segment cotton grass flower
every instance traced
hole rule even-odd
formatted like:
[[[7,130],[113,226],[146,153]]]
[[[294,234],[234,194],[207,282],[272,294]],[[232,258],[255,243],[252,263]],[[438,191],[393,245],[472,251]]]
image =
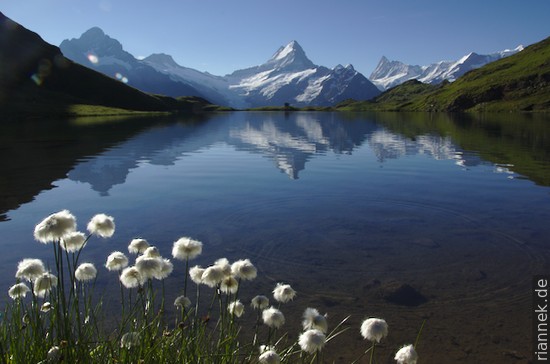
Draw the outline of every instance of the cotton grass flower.
[[[303,351],[312,354],[322,349],[326,342],[326,335],[319,330],[315,329],[311,329],[302,333],[299,337],[298,343]]]
[[[84,245],[86,241],[86,236],[81,232],[76,232],[76,231],[68,234],[60,240],[60,244],[62,248],[68,252],[76,252],[80,250]]]
[[[274,307],[272,307],[265,309],[262,313],[262,319],[265,325],[269,326],[268,327],[277,329],[281,327],[285,322],[285,318],[282,312]]]
[[[189,271],[189,275],[191,279],[195,284],[199,285],[203,283],[202,278],[205,269],[200,266],[196,265],[196,266],[190,268]]]
[[[328,327],[327,321],[325,316],[320,314],[317,309],[313,308],[306,308],[305,313],[304,311],[302,325],[304,330],[316,329],[326,334]]]
[[[418,359],[418,355],[413,345],[411,344],[409,345],[404,346],[400,349],[399,349],[394,358],[397,362],[399,364],[416,364]]]
[[[161,256],[159,251],[156,247],[152,246],[150,246],[143,252],[143,256],[145,257],[152,258],[160,258]]]
[[[93,264],[91,263],[81,263],[83,264],[79,265],[75,272],[75,278],[79,281],[83,282],[87,282],[95,279],[97,274],[97,270]]]
[[[229,313],[237,317],[241,317],[244,312],[244,306],[241,302],[240,300],[235,300],[237,301],[232,302],[228,305],[228,309]]]
[[[234,294],[237,292],[238,288],[238,282],[234,277],[230,276],[225,276],[227,277],[224,277],[220,284],[220,291],[226,294]]]
[[[277,283],[277,284],[273,291],[274,299],[279,302],[284,303],[286,303],[292,300],[296,296],[296,292],[295,290],[291,288],[291,286],[287,284]]]
[[[105,214],[101,213],[94,216],[89,222],[87,226],[87,230],[92,234],[96,235],[103,238],[109,238],[114,234],[115,228],[114,218]]]
[[[146,239],[139,238],[134,238],[129,244],[128,249],[129,253],[134,254],[140,254],[144,253],[146,249],[150,246]]]
[[[251,305],[254,309],[259,310],[263,310],[269,306],[269,298],[263,295],[256,295],[251,301]]]
[[[191,306],[191,302],[189,298],[182,295],[177,297],[174,302],[174,306],[181,309],[186,309],[190,307]]]
[[[25,258],[18,263],[17,269],[15,277],[19,279],[25,279],[30,282],[34,281],[43,274],[45,273],[44,263],[39,259]]]
[[[220,258],[214,262],[214,266],[215,266],[219,267],[222,271],[224,276],[229,276],[232,274],[231,269],[231,264],[230,264],[228,259],[226,258]]]
[[[382,319],[376,318],[369,318],[364,320],[361,326],[360,331],[363,338],[370,341],[379,343],[381,339],[388,335],[388,325],[386,321]]]
[[[44,297],[46,293],[50,291],[53,288],[57,286],[58,281],[56,276],[50,273],[44,273],[34,281],[34,294],[40,298]]]
[[[115,251],[110,254],[107,258],[107,260],[105,266],[109,271],[120,271],[128,266],[129,262],[129,261],[125,254],[119,251]]]
[[[34,230],[34,238],[38,241],[45,244],[55,241],[57,241],[72,232],[76,231],[76,218],[67,210],[63,210],[61,211],[50,215],[37,225]]]
[[[154,276],[155,279],[162,280],[166,279],[172,272],[174,267],[173,266],[173,265],[169,259],[161,258],[160,259],[160,268],[156,273]]]
[[[126,333],[122,336],[120,344],[121,348],[124,348],[129,349],[138,345],[139,345],[140,339],[140,334],[137,332],[130,332]]]
[[[135,288],[142,285],[144,281],[138,269],[134,266],[130,267],[128,267],[123,270],[120,276],[120,281],[124,286],[125,287],[129,289],[131,288]]]
[[[220,284],[224,277],[225,277],[223,269],[221,266],[213,265],[214,266],[207,267],[204,271],[201,277],[202,282],[208,286],[212,288],[216,287],[219,283]]]
[[[172,256],[176,259],[184,261],[185,260],[190,260],[195,258],[202,253],[202,248],[203,244],[200,241],[192,239],[188,237],[182,237],[173,243]]]
[[[239,260],[235,262],[231,265],[231,270],[233,275],[237,278],[245,280],[253,280],[257,275],[257,270],[248,258],[243,260]]]
[[[140,256],[136,261],[135,266],[144,280],[150,279],[155,277],[159,275],[162,268],[163,263],[162,259],[156,258],[148,258],[144,256]]]
[[[271,346],[262,345],[260,348],[260,353],[261,353],[257,361],[261,364],[279,364],[280,362],[280,357],[275,350],[275,348]]]
[[[14,285],[8,290],[8,293],[11,299],[15,300],[20,298],[24,298],[29,291],[30,293],[30,289],[26,284],[22,283],[18,283]]]

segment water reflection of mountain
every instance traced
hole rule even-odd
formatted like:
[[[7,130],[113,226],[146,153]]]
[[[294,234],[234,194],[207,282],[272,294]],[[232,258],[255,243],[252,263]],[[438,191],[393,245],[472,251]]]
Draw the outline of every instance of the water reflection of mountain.
[[[304,170],[306,162],[317,154],[323,154],[329,151],[339,154],[351,153],[353,149],[364,143],[367,135],[376,129],[375,125],[367,121],[352,123],[342,122],[332,114],[324,113],[298,113],[289,115],[283,121],[279,115],[252,114],[245,119],[244,124],[230,130],[228,142],[239,149],[262,154],[273,160],[276,167],[293,179],[298,179],[300,171]]]
[[[263,155],[290,178],[297,179],[312,158],[326,153],[349,154],[366,143],[373,151],[381,163],[412,154],[423,154],[435,159],[453,159],[461,167],[489,163],[495,165],[495,172],[518,173],[542,185],[550,186],[550,154],[549,125],[547,117],[536,115],[504,115],[475,117],[470,115],[453,116],[445,115],[389,113],[363,115],[335,113],[269,113],[237,112],[208,116],[201,120],[134,120],[81,126],[64,122],[4,124],[0,138],[4,157],[0,161],[3,173],[0,177],[0,221],[5,212],[29,201],[41,191],[52,188],[53,182],[67,176],[72,180],[88,183],[101,194],[107,194],[113,186],[125,183],[128,174],[144,162],[155,165],[172,165],[177,160],[218,143],[224,143],[240,150]]]
[[[125,142],[112,147],[100,154],[83,160],[68,173],[68,179],[91,184],[92,189],[106,196],[113,186],[125,183],[127,177],[130,171],[138,167],[140,163],[145,162],[155,165],[173,165],[175,161],[185,155],[196,151],[215,142],[220,136],[215,123],[206,122],[198,124],[177,123],[168,124],[152,128],[140,134]]]
[[[43,120],[35,121],[6,119],[0,125],[0,148],[3,156],[0,160],[0,167],[3,172],[0,176],[0,221],[6,219],[5,212],[17,208],[22,204],[30,201],[42,191],[53,188],[53,182],[66,177],[67,173],[87,156],[95,156],[125,140],[129,139],[147,129],[153,124],[173,122],[173,119],[157,118],[153,121],[149,118],[137,118],[129,119],[111,118],[107,120],[94,118],[87,120],[81,119],[77,121],[59,120]]]
[[[178,124],[166,125],[148,130],[91,158],[84,159],[68,173],[68,177],[72,180],[90,184],[93,189],[106,196],[112,187],[124,183],[130,171],[138,167],[141,161],[156,165],[172,165],[178,159],[202,149],[206,149],[217,143],[225,143],[239,150],[262,154],[273,161],[276,167],[293,179],[297,179],[300,171],[305,169],[305,163],[315,155],[331,151],[335,153],[351,153],[353,149],[363,143],[368,133],[375,129],[375,124],[367,122],[343,123],[332,114],[324,113],[294,113],[285,118],[283,114],[247,113],[233,113],[215,117],[197,125]]]
[[[484,164],[491,164],[484,161],[476,154],[467,152],[453,143],[451,137],[431,134],[420,135],[410,138],[392,132],[386,129],[379,129],[371,134],[368,141],[370,146],[377,157],[378,161],[382,163],[389,159],[395,159],[409,155],[425,155],[437,160],[455,160],[456,164],[463,167],[469,167]]]
[[[419,128],[414,119],[400,118],[394,121],[392,114],[374,117],[356,116],[347,120],[339,114],[329,113],[249,113],[219,114],[199,124],[191,125],[183,123],[165,125],[147,130],[93,157],[83,160],[68,173],[70,179],[91,184],[93,189],[104,195],[114,186],[124,183],[128,174],[143,162],[155,165],[172,165],[178,159],[221,142],[232,146],[237,150],[260,154],[271,160],[275,167],[292,179],[298,179],[300,172],[304,170],[308,161],[316,156],[331,152],[337,154],[350,154],[358,147],[366,143],[373,151],[380,163],[410,155],[425,155],[435,159],[454,160],[459,167],[470,167],[482,164],[493,164],[483,160],[480,155],[458,145],[453,137],[437,128],[452,126],[459,130],[463,129],[447,119],[432,123],[425,116],[421,119],[429,125]]]

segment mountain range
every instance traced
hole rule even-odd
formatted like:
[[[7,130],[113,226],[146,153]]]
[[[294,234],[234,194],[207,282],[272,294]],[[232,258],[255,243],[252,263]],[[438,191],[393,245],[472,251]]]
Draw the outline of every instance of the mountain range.
[[[369,99],[381,93],[376,86],[350,65],[345,66],[339,65],[331,69],[316,65],[311,61],[296,40],[281,47],[264,64],[235,71],[229,75],[217,76],[182,66],[176,63],[170,55],[162,54],[154,54],[140,61],[124,50],[121,44],[104,33],[101,29],[94,27],[82,34],[80,38],[63,41],[59,47],[67,58],[110,76],[118,78],[143,91],[154,93],[160,93],[171,96],[192,95],[203,97],[214,103],[238,108],[268,106],[279,106],[287,103],[294,106],[329,106],[349,98],[360,99]]]
[[[439,84],[428,84],[412,79],[388,90],[373,99],[365,101],[357,101],[349,100],[336,106],[336,110],[357,111],[375,110],[380,111],[431,111],[458,112],[468,111],[487,112],[505,112],[546,111],[550,110],[550,37],[531,45],[513,55],[500,59],[468,72],[453,82],[443,82]]]
[[[520,45],[512,50],[507,49],[502,51],[486,55],[483,55],[472,52],[455,61],[441,61],[425,66],[413,65],[409,65],[399,61],[390,61],[384,55],[380,60],[376,68],[371,74],[369,78],[380,90],[384,91],[412,79],[418,80],[424,83],[433,84],[441,83],[446,80],[452,82],[467,72],[481,67],[487,64],[514,54],[523,50],[524,46]]]
[[[173,112],[192,111],[212,106],[206,100],[195,97],[177,99],[165,96],[148,94],[72,61],[63,56],[59,48],[47,43],[37,34],[13,21],[0,12],[0,108],[4,117],[10,115],[42,118],[46,115],[80,115],[88,113],[128,113],[128,110],[137,111],[158,111]]]

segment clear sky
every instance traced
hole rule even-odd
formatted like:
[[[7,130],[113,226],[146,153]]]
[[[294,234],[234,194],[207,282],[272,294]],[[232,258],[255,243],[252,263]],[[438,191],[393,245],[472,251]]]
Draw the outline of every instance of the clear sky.
[[[411,64],[423,65],[442,60],[455,60],[472,51],[484,54],[515,47],[520,44],[529,45],[550,36],[550,0],[273,0],[0,0],[0,11],[25,27],[40,34],[47,42],[58,45],[65,39],[76,38],[93,26],[99,26],[110,36],[120,41],[125,49],[136,57],[162,52],[172,55],[178,64],[219,75],[224,75],[235,70],[263,63],[281,46],[296,39],[314,63],[332,68],[338,64],[353,64],[356,69],[368,77],[376,66],[381,56]]]

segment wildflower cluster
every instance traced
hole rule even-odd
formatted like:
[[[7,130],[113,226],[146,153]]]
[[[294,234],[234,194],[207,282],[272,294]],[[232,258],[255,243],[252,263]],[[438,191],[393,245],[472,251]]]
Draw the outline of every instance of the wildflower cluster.
[[[276,283],[269,297],[260,293],[249,300],[241,296],[241,285],[257,278],[257,269],[248,258],[231,262],[223,257],[204,267],[198,265],[190,266],[190,262],[202,254],[203,243],[190,237],[182,237],[173,242],[171,253],[174,263],[162,255],[158,248],[142,238],[132,239],[126,247],[131,258],[121,251],[114,251],[106,258],[104,269],[116,275],[120,291],[121,315],[106,330],[100,327],[104,320],[98,318],[103,302],[93,296],[98,270],[91,262],[80,262],[81,253],[93,235],[103,239],[112,237],[115,231],[114,218],[104,214],[95,215],[87,225],[88,234],[77,231],[76,218],[66,209],[48,217],[35,226],[34,237],[39,242],[53,247],[53,262],[51,266],[38,259],[26,258],[17,263],[16,282],[7,292],[12,300],[0,325],[0,360],[13,363],[100,362],[138,363],[259,363],[268,364],[322,361],[323,350],[330,341],[346,331],[342,326],[349,316],[329,331],[328,316],[311,307],[306,308],[302,317],[302,331],[294,342],[289,342],[287,334],[281,331],[286,322],[283,306],[297,297],[297,292],[287,283]],[[372,344],[362,356],[370,352],[370,363],[374,362],[376,345],[388,335],[388,325],[384,319],[368,318],[361,323],[360,334]],[[181,284],[181,292],[170,306],[166,308],[164,282],[173,272],[175,264],[182,264],[185,271]],[[401,347],[394,356],[397,364],[416,364],[418,357],[414,344]],[[240,322],[249,309],[256,319],[254,327],[247,334],[253,334],[251,342],[241,342],[243,329]],[[171,324],[167,314],[171,306],[176,314]],[[189,295],[191,280],[195,290]],[[25,302],[30,294],[31,302]]]

